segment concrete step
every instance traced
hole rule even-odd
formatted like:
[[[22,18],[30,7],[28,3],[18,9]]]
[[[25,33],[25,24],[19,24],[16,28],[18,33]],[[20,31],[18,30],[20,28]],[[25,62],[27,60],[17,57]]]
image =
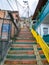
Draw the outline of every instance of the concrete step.
[[[38,54],[44,54],[42,50],[37,51],[40,53]]]
[[[32,49],[33,45],[23,44],[12,44],[11,47],[16,48],[20,48],[18,47],[23,48],[30,48],[31,47]]]
[[[4,65],[37,65],[37,61],[35,60],[23,60],[17,61],[19,60],[15,61],[8,61],[8,60],[4,62]]]
[[[24,59],[36,59],[36,56],[34,55],[29,55],[19,56],[13,55],[15,56],[9,55],[8,54],[6,58],[11,60],[14,59],[14,60],[19,59],[19,60]]]
[[[6,54],[9,56],[32,56],[36,54],[30,54],[24,53],[26,54]]]
[[[16,40],[18,41],[11,43],[14,44],[37,44],[36,41],[32,40]]]
[[[41,59],[46,59],[46,58],[44,54],[40,54]]]
[[[26,50],[28,51],[9,51],[8,54],[34,54],[34,50],[30,51]]]
[[[42,50],[42,48],[37,48],[38,50]]]
[[[33,50],[33,48],[10,48],[10,50]]]
[[[28,39],[30,40],[16,40],[16,42],[29,42],[27,43],[31,42],[34,43],[32,42],[36,42],[36,40],[32,40]]]
[[[15,39],[20,40],[35,40],[32,38],[22,37],[18,37]]]
[[[42,59],[44,60],[41,60],[43,64],[44,65],[49,65],[48,61],[46,59]]]

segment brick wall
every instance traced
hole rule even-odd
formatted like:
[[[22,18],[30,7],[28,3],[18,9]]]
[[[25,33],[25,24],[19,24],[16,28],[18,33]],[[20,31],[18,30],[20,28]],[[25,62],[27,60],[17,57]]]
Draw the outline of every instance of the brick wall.
[[[0,11],[0,18],[3,18],[4,16],[4,11]]]

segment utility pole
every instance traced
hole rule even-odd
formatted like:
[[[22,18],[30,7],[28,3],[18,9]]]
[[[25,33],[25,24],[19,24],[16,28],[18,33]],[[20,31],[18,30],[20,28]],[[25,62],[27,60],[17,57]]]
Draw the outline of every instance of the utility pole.
[[[29,6],[28,1],[23,1],[26,6],[27,4],[27,16],[29,22]]]
[[[28,14],[28,19],[29,17],[29,6],[27,2],[27,4]]]
[[[29,5],[27,6],[28,10],[28,22],[29,20]]]

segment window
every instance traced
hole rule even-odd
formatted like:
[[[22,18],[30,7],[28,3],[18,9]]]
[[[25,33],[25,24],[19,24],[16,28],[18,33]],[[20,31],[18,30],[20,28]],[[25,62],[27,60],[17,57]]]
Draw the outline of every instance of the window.
[[[43,35],[47,35],[48,33],[48,28],[43,28]]]

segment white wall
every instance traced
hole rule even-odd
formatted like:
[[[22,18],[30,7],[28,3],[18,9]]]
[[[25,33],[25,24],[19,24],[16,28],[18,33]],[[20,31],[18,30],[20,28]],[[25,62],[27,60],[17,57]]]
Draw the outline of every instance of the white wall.
[[[36,30],[39,34],[39,35],[43,36],[44,35],[43,30],[43,28],[48,28],[48,35],[49,33],[49,24],[41,24]]]

